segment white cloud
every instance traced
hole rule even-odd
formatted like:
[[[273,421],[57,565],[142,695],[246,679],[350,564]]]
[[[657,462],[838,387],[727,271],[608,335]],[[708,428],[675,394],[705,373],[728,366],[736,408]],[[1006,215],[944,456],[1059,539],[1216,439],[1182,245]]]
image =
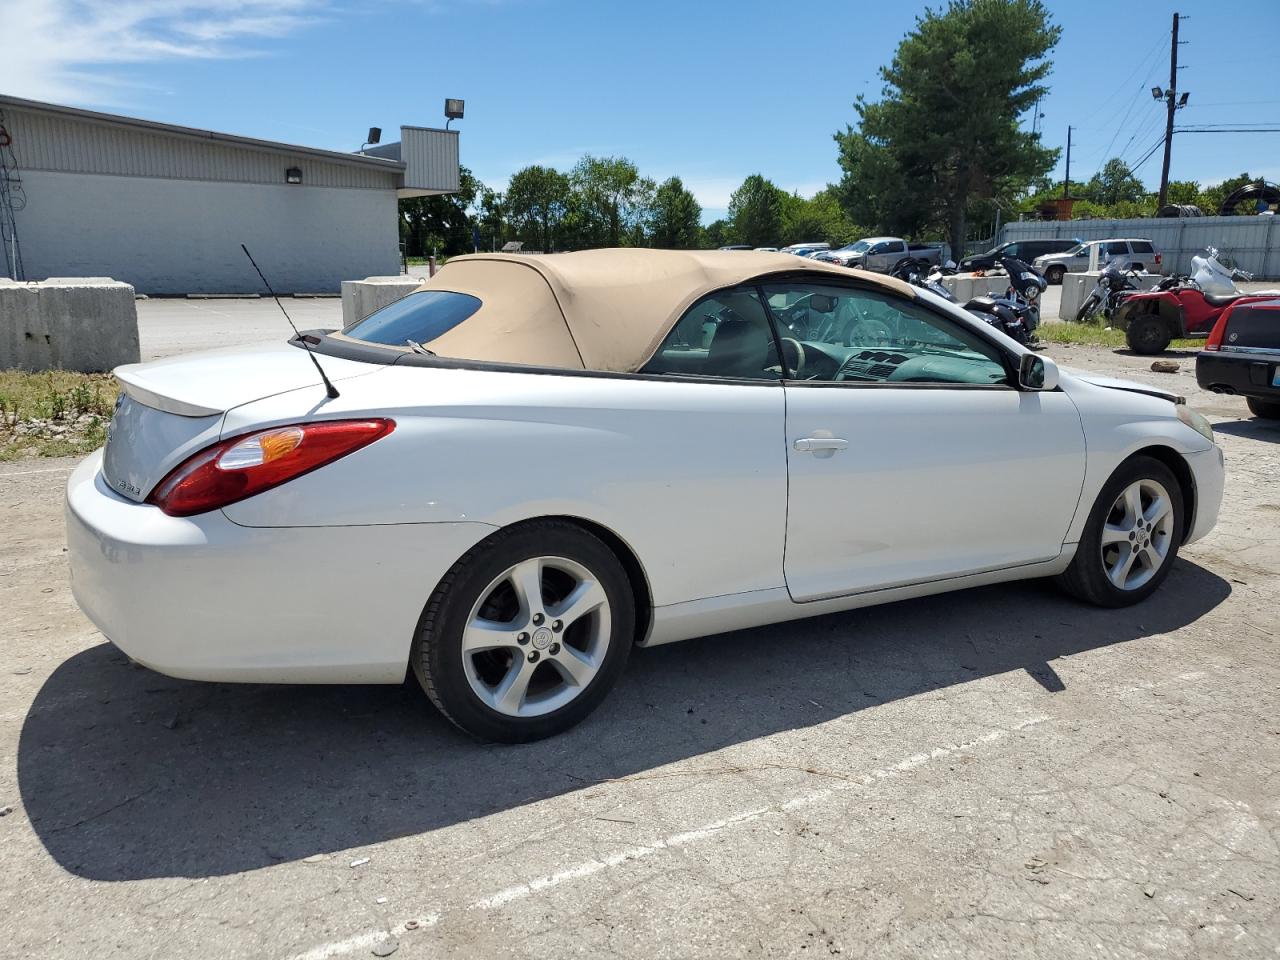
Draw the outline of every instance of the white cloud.
[[[0,24],[4,24],[4,93],[34,99],[83,104],[109,104],[117,102],[120,89],[131,84],[117,69],[123,65],[169,60],[216,59],[250,56],[260,52],[245,41],[280,38],[316,20],[323,4],[317,0],[71,0],[0,0]]]

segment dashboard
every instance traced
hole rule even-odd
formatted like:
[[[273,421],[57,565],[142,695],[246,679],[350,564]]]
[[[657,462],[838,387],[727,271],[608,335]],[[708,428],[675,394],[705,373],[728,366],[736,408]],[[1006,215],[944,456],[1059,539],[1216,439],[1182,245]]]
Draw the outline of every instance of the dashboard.
[[[1006,372],[990,359],[916,344],[867,348],[856,347],[848,348],[825,342],[800,341],[804,351],[804,365],[798,372],[800,379],[871,383],[945,382],[988,385],[1008,382]]]

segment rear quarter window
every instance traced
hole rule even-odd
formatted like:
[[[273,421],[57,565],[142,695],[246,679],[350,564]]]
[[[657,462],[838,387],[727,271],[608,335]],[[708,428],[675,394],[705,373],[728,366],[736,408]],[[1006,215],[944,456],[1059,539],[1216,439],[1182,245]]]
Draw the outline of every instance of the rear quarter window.
[[[466,294],[442,290],[422,290],[407,295],[348,327],[342,332],[350,338],[388,346],[405,347],[412,341],[419,344],[427,344],[460,324],[475,313],[483,304],[479,298]]]
[[[1134,254],[1149,254],[1154,252],[1153,246],[1150,242],[1142,241],[1135,241],[1131,243],[1131,249]]]

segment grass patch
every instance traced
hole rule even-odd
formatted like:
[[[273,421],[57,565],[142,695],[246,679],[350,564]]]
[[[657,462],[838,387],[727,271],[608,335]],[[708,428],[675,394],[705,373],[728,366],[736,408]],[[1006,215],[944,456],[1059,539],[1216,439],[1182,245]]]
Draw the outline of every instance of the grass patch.
[[[106,429],[114,409],[119,386],[110,374],[88,374],[69,371],[32,372],[8,370],[0,372],[0,462],[26,458],[83,455],[105,443]]]
[[[1119,348],[1127,348],[1124,330],[1108,328],[1093,324],[1070,322],[1043,323],[1036,329],[1036,335],[1043,341],[1066,344],[1075,344]],[[1197,348],[1203,344],[1203,340],[1191,339],[1174,339],[1169,348]]]

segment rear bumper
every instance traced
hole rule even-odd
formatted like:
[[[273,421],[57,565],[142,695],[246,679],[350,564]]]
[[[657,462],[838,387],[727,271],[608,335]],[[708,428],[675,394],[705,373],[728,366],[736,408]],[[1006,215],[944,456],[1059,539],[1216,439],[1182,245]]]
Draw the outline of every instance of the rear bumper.
[[[219,511],[187,518],[169,517],[157,508],[129,501],[109,490],[102,476],[100,451],[87,458],[69,478],[66,494],[66,525],[73,593],[79,606],[105,636],[133,658],[158,672],[186,679],[243,682],[320,683],[397,683],[403,681],[417,621],[430,593],[455,560],[494,529],[480,522],[297,528],[249,528],[235,524]]]
[[[1202,351],[1197,355],[1196,376],[1199,387],[1215,392],[1236,394],[1274,400],[1280,398],[1280,387],[1273,386],[1280,364],[1280,357],[1255,354],[1244,354],[1225,351]]]

